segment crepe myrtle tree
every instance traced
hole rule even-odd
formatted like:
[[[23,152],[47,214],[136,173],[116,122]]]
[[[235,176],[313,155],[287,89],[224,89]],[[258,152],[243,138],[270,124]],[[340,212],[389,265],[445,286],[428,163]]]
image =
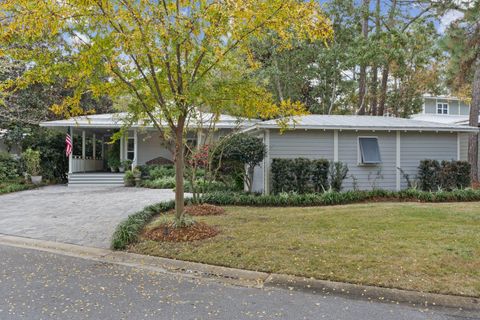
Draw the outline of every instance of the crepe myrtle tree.
[[[148,120],[173,147],[176,173],[176,225],[182,226],[184,211],[184,142],[189,120],[195,118],[195,110],[202,109],[216,114],[227,113],[238,116],[271,118],[302,114],[306,111],[302,103],[287,101],[276,104],[266,89],[266,84],[257,80],[253,72],[260,65],[254,59],[249,48],[253,40],[275,34],[278,48],[289,48],[294,41],[329,41],[332,37],[332,28],[317,2],[299,0],[50,0],[2,0],[0,4],[0,57],[27,62],[29,69],[20,77],[0,84],[0,92],[4,95],[34,83],[52,83],[58,77],[64,78],[73,92],[61,102],[50,106],[55,113],[68,117],[81,114],[80,99],[86,92],[96,97],[107,95],[128,114],[129,123]]]
[[[223,146],[217,149],[219,154],[216,158],[220,159],[221,157],[223,162],[233,162],[241,165],[240,171],[245,184],[247,186],[248,192],[252,192],[253,186],[254,170],[264,159],[267,153],[267,148],[262,139],[258,137],[243,133],[234,135],[223,142]]]

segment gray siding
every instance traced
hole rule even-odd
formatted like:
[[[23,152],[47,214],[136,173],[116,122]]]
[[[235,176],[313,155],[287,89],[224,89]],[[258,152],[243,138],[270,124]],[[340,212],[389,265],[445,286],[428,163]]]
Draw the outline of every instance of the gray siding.
[[[288,131],[281,135],[278,130],[271,130],[270,137],[270,149],[269,153],[270,159],[277,158],[294,158],[303,157],[313,159],[324,158],[329,160],[333,160],[333,131],[311,130],[306,131],[302,130]]]
[[[346,163],[349,169],[348,176],[344,183],[344,189],[353,189],[354,185],[354,177],[357,182],[357,188],[363,190],[370,190],[375,188],[380,189],[395,190],[396,186],[396,132],[361,132],[344,131],[339,133],[339,161]],[[358,151],[358,136],[378,137],[378,140],[382,163],[375,165],[363,165],[359,164]]]
[[[465,161],[469,160],[468,159],[468,134],[464,133],[460,133],[460,160]]]
[[[461,134],[460,135],[460,160],[464,161],[468,161],[468,134],[463,133]],[[478,166],[480,169],[480,158],[479,156]],[[479,140],[479,151],[480,149],[480,138]]]
[[[436,104],[434,99],[429,99],[425,98],[424,101],[425,113],[428,114],[436,114]]]
[[[437,112],[437,108],[436,106],[437,102],[444,102],[449,104],[449,114],[452,115],[468,115],[469,113],[469,105],[460,100],[456,100],[428,98],[424,98],[424,102],[425,112],[427,114],[436,114]]]
[[[143,165],[148,161],[156,158],[161,156],[167,159],[172,159],[172,154],[170,150],[168,150],[164,143],[163,139],[160,138],[159,133],[153,131],[151,132],[138,133],[138,158],[137,165]]]
[[[397,173],[396,158],[396,132],[348,131],[339,131],[338,151],[339,161],[346,163],[349,169],[348,177],[344,183],[344,190],[353,189],[355,177],[357,189],[369,190],[376,188],[395,190]],[[457,133],[400,132],[400,167],[413,178],[417,174],[419,162],[424,159],[451,160],[457,160]],[[292,158],[303,157],[312,159],[325,158],[333,161],[333,130],[326,131],[318,130],[303,130],[289,131],[282,135],[277,131],[271,130],[269,154],[270,160],[274,158]],[[358,140],[360,136],[378,137],[382,163],[377,165],[360,165],[358,157]],[[406,188],[407,184],[405,179],[401,175],[401,187]],[[261,188],[261,181],[257,185]]]
[[[419,162],[424,159],[449,160],[457,160],[457,133],[421,133],[417,132],[405,133],[401,132],[401,167],[403,171],[411,176],[412,178],[417,175]],[[406,180],[402,177],[401,182],[402,189],[407,187]]]

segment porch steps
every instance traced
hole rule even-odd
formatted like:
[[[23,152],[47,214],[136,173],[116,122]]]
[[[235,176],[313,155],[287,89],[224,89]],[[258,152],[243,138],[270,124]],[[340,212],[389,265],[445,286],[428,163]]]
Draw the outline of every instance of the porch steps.
[[[73,173],[68,175],[68,186],[123,186],[124,184],[123,178],[125,174],[121,173],[90,173]]]

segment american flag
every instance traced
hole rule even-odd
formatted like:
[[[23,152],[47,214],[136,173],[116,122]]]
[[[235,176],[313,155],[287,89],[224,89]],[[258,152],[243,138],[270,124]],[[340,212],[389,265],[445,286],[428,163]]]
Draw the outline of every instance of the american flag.
[[[65,150],[67,158],[68,157],[69,157],[72,152],[72,139],[70,135],[68,133],[66,136],[65,142],[66,146]]]

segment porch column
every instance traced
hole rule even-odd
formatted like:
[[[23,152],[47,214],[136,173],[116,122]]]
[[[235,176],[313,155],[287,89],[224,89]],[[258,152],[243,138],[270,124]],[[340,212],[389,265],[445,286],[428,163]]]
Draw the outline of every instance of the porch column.
[[[74,141],[73,134],[73,127],[69,127],[69,132],[71,140],[72,146],[72,151],[69,155],[68,161],[69,167],[68,173],[70,174],[73,173],[73,145]]]
[[[124,157],[124,149],[125,139],[125,135],[122,135],[120,139],[120,161],[123,161]]]
[[[133,167],[134,169],[137,165],[138,161],[138,133],[137,129],[134,129],[134,152]]]
[[[86,159],[85,159],[86,157],[86,134],[85,130],[82,130],[82,158],[83,172],[87,171],[86,170],[86,163],[85,165]]]
[[[92,138],[92,146],[93,152],[91,153],[93,153],[92,157],[95,161],[96,157],[96,135],[97,134],[93,133]]]

